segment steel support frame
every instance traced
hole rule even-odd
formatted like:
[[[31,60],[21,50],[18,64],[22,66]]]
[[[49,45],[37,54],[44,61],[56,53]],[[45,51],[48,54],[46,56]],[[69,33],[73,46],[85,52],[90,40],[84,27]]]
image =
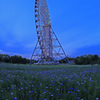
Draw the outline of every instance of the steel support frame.
[[[31,58],[30,63],[32,63],[32,59],[37,60],[38,58],[38,64],[42,64],[40,65],[47,63],[45,64],[49,64],[49,65],[57,63],[57,58],[61,57],[61,59],[63,59],[63,55],[67,60],[65,61],[68,62],[68,59],[65,52],[64,51],[64,50],[61,45],[56,35],[53,30],[52,30],[50,17],[48,7],[46,1],[47,0],[35,0],[35,12],[34,10],[35,14],[34,12],[35,16],[35,22],[37,34],[38,40],[38,42],[37,42]],[[57,45],[56,46],[56,41],[59,44]],[[36,51],[39,50],[38,52]],[[58,52],[57,50],[58,48]],[[60,52],[61,51],[63,52]]]

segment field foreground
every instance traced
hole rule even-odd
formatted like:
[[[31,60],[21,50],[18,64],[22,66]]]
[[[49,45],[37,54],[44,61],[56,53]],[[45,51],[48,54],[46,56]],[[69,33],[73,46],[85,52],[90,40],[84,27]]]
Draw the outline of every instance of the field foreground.
[[[72,65],[54,65],[50,66],[44,65],[46,66],[31,65],[33,66],[27,65],[8,64],[0,64],[0,100],[99,100],[100,96],[100,66],[82,66],[76,65],[70,66]]]

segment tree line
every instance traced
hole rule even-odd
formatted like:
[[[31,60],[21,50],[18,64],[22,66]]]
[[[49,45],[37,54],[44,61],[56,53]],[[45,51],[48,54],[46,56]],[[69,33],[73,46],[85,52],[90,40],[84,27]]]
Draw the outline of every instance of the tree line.
[[[100,64],[100,57],[98,55],[94,55],[91,54],[87,55],[83,55],[79,57],[75,58],[68,57],[69,62],[70,61],[74,61],[75,64],[79,65],[83,65],[92,64],[90,65],[96,64]],[[12,63],[23,64],[27,64],[31,61],[29,59],[23,58],[21,57],[23,56],[13,55],[15,56],[10,56],[6,54],[0,54],[0,62]],[[59,60],[59,63],[66,63],[67,59],[65,57],[65,61],[64,59]],[[68,62],[67,61],[67,63],[68,63]]]
[[[94,55],[91,54],[87,55],[83,55],[79,57],[79,56],[75,58],[68,57],[69,62],[70,65],[70,61],[71,62],[74,64],[80,65],[84,65],[91,64],[91,65],[96,64],[100,64],[100,57],[98,55]],[[67,62],[66,61],[68,60],[65,58],[60,60],[59,59],[59,63],[64,63],[69,63]]]
[[[75,64],[83,65],[92,64],[90,65],[96,64],[100,64],[100,57],[98,55],[94,55],[90,54],[89,55],[85,55],[75,58],[74,63],[75,61]]]
[[[10,56],[6,54],[0,54],[0,62],[12,63],[25,64],[29,63],[30,60],[25,58],[22,58],[22,56],[14,55],[15,56]]]

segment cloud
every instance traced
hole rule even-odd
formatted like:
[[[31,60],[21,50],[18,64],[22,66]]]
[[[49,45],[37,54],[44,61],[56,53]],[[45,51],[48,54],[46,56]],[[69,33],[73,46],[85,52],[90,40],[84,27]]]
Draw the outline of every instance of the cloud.
[[[79,56],[86,54],[88,55],[89,54],[96,54],[100,56],[100,44],[96,45],[88,46],[81,47],[76,49],[75,52],[74,51],[72,55],[76,57]]]
[[[31,58],[31,54],[21,54],[13,52],[7,52],[0,49],[0,54],[7,54],[11,56],[17,55],[30,59]]]
[[[67,55],[68,54],[70,56],[76,55],[75,54],[78,48],[82,48],[83,47],[84,49],[85,46],[89,47],[95,45],[100,44],[100,37],[99,39],[100,35],[100,33],[99,35],[100,31],[98,30],[94,31],[96,32],[88,33],[86,34],[84,30],[83,31],[79,29],[80,30],[76,29],[77,30],[72,29],[74,30],[70,30],[63,32],[62,33],[62,34],[57,37],[59,37],[59,41],[60,41]]]

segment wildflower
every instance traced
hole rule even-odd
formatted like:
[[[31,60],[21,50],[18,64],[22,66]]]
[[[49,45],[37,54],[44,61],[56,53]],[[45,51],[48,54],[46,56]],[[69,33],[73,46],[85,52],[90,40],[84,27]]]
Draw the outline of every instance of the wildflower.
[[[96,98],[96,100],[99,100],[99,98]]]
[[[31,91],[28,92],[31,93]]]
[[[58,94],[59,96],[61,95],[59,94]]]
[[[9,89],[9,87],[6,88]]]
[[[46,100],[48,99],[43,99]]]
[[[40,83],[40,86],[42,86],[42,83]]]
[[[14,88],[9,89],[12,90]]]
[[[17,97],[14,97],[14,100],[17,100]]]
[[[74,88],[71,89],[74,90]]]
[[[32,98],[29,99],[32,100]]]
[[[80,97],[77,98],[80,99]]]
[[[71,91],[68,91],[68,93],[71,93]]]
[[[45,91],[44,94],[46,93]]]
[[[30,92],[33,93],[33,91]]]
[[[28,92],[27,95],[29,95]]]
[[[75,96],[77,93],[74,93]]]
[[[89,81],[91,81],[93,79],[90,77]]]
[[[10,94],[13,95],[13,93]]]
[[[83,82],[80,83],[83,84]]]
[[[76,91],[76,89],[73,90]]]
[[[63,91],[63,89],[60,90]]]
[[[47,91],[46,91],[47,93],[49,92]]]
[[[53,96],[53,94],[50,95]]]
[[[3,90],[0,91],[3,92]]]
[[[63,85],[63,83],[60,83],[60,85]]]
[[[83,91],[86,92],[86,90]]]
[[[37,93],[36,90],[35,93]]]
[[[0,80],[0,82],[2,82],[3,84],[3,80]]]

